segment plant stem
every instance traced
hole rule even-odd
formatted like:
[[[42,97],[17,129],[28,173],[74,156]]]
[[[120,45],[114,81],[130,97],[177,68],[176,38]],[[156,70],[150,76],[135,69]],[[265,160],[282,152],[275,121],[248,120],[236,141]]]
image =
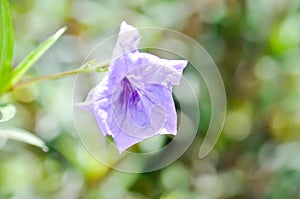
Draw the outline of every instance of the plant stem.
[[[84,66],[77,69],[72,70],[54,74],[46,76],[39,77],[30,79],[25,81],[19,82],[15,85],[13,86],[12,90],[15,89],[19,88],[35,83],[47,80],[50,80],[64,77],[76,74],[83,73],[96,72],[100,72],[105,71],[108,65],[108,62],[105,62],[97,66],[94,67],[88,66],[91,65],[91,62],[86,63]]]
[[[71,75],[76,74],[77,74],[82,70],[77,69],[73,70],[64,72],[51,75],[35,78],[28,80],[17,83],[13,88],[14,89],[26,86],[30,84],[46,80],[55,79]]]

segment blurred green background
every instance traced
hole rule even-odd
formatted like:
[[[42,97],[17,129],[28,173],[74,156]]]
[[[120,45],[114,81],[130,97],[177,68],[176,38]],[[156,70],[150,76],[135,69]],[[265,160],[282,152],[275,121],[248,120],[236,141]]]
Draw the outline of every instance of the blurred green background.
[[[76,136],[72,112],[72,97],[74,76],[52,81],[47,81],[20,89],[1,97],[1,103],[8,102],[15,104],[18,112],[14,119],[0,125],[21,127],[33,132],[44,140],[49,148],[49,152],[44,152],[38,148],[20,142],[0,140],[0,198],[25,199],[53,198],[122,199],[141,199],[146,198],[177,199],[257,198],[276,199],[300,198],[300,65],[300,0],[115,0],[9,0],[14,23],[16,41],[15,45],[14,64],[18,63],[39,43],[60,28],[67,25],[68,30],[60,39],[35,65],[25,77],[33,77],[46,75],[73,69],[81,65],[88,52],[97,44],[118,31],[120,22],[124,20],[137,27],[155,26],[174,29],[183,33],[198,41],[208,52],[217,65],[223,78],[226,90],[228,108],[224,129],[215,149],[204,159],[197,158],[200,143],[210,118],[208,95],[200,96],[201,116],[199,135],[187,152],[178,160],[169,166],[158,171],[140,174],[128,174],[109,169],[92,158],[82,145]]]

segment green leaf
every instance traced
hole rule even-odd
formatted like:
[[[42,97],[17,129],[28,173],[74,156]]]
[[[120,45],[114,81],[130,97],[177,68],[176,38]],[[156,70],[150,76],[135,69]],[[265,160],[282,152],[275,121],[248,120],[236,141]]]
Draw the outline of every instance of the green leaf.
[[[55,35],[50,36],[47,40],[42,43],[27,56],[16,68],[13,72],[12,74],[11,81],[9,86],[11,86],[17,83],[22,77],[36,62],[57,40],[65,31],[66,29],[65,27],[60,29],[54,34]]]
[[[39,147],[44,151],[47,152],[48,150],[48,148],[44,142],[39,138],[33,134],[23,129],[15,128],[8,128],[6,129],[0,129],[0,139],[11,139],[23,142]]]
[[[2,83],[3,79],[6,77],[8,72],[12,69],[11,67],[11,63],[13,54],[14,44],[14,29],[12,21],[8,3],[7,0],[0,0],[0,82]]]
[[[3,106],[1,107],[0,105],[0,122],[4,122],[9,120],[13,118],[16,113],[16,108],[12,105],[8,104],[10,105]]]

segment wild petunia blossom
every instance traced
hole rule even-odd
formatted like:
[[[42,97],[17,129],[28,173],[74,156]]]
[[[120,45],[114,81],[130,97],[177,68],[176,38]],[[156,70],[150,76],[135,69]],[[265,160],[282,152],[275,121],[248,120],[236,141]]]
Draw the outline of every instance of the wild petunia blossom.
[[[172,96],[172,85],[179,85],[183,70],[187,64],[187,60],[169,60],[163,59],[148,53],[143,53],[138,51],[140,43],[140,36],[138,30],[125,22],[121,22],[120,30],[113,52],[113,56],[109,65],[107,74],[96,87],[91,90],[88,95],[86,101],[78,104],[81,108],[94,114],[98,125],[104,136],[112,136],[120,153],[135,144],[142,141],[147,138],[161,134],[169,134],[176,135],[177,131],[177,117],[174,102]]]

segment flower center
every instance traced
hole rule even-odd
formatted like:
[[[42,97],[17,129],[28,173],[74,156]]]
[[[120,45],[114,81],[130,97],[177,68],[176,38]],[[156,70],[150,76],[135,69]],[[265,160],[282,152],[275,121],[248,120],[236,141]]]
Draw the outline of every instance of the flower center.
[[[137,87],[126,77],[123,77],[125,78],[121,81],[121,85],[123,89],[120,96],[119,101],[121,105],[125,110],[126,111],[128,111],[131,121],[140,127],[145,127],[145,126],[150,124],[150,121],[148,117],[147,112],[141,99],[140,94]]]
[[[121,85],[123,89],[120,96],[120,104],[123,105],[129,101],[127,100],[131,97],[130,96],[135,89],[133,87],[131,83],[127,77],[125,76],[123,80],[121,81]]]

